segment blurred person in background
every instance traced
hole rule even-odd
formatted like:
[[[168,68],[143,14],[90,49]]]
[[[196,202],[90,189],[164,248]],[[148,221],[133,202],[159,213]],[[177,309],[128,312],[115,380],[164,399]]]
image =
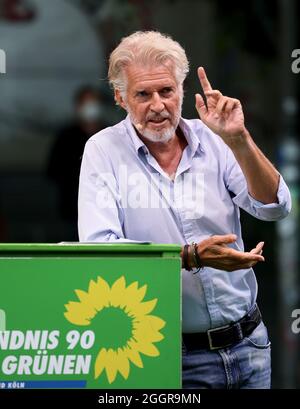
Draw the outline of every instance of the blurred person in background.
[[[32,20],[36,15],[34,6],[32,2],[27,0],[0,0],[0,20],[2,16],[2,18],[9,21],[14,22],[23,22]]]
[[[59,131],[52,148],[50,154],[47,171],[47,176],[56,183],[59,194],[59,207],[61,219],[73,225],[74,237],[68,237],[69,240],[77,240],[77,208],[78,186],[79,175],[82,155],[86,141],[94,134],[107,126],[103,119],[103,104],[100,92],[96,89],[90,86],[83,86],[75,93],[74,102],[75,117],[72,123],[69,124]]]

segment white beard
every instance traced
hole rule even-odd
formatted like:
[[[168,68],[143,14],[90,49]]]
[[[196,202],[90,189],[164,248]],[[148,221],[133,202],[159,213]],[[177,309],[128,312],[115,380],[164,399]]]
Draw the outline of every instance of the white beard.
[[[136,119],[133,114],[129,107],[127,105],[127,111],[132,122],[140,134],[147,139],[152,142],[158,142],[165,143],[171,140],[174,136],[180,120],[181,114],[181,105],[180,103],[180,107],[178,110],[175,117],[174,124],[172,124],[167,128],[165,128],[161,130],[153,131],[143,127]],[[166,117],[168,116],[164,116],[162,117]]]
[[[142,133],[142,136],[152,142],[158,142],[165,143],[172,139],[175,133],[176,129],[172,126],[169,127],[161,131],[156,131],[158,132],[147,130],[149,129],[144,129]]]

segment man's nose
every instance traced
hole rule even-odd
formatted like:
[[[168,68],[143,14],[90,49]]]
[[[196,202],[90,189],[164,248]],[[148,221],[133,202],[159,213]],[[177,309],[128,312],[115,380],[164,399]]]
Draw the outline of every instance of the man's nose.
[[[154,112],[155,112],[159,113],[163,111],[165,107],[159,94],[160,93],[154,92],[152,96],[150,109]]]

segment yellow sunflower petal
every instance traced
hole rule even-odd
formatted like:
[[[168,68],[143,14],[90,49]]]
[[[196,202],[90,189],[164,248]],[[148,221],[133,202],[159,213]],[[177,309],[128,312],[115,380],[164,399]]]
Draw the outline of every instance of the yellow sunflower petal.
[[[108,354],[105,348],[102,348],[99,352],[96,359],[95,364],[94,371],[95,375],[95,379],[97,379],[101,374],[104,368],[106,367]]]
[[[87,305],[83,303],[70,301],[69,303],[65,305],[67,312],[65,313],[64,314],[67,320],[74,324],[81,325],[88,325],[90,324],[90,320],[96,315],[96,311],[88,305]]]
[[[110,304],[115,307],[118,307],[122,301],[124,297],[125,290],[126,284],[124,276],[122,276],[112,285],[110,293]]]
[[[142,286],[139,290],[138,286],[138,282],[134,281],[136,282],[131,283],[126,289],[124,294],[124,298],[121,304],[123,308],[126,305],[130,310],[131,305],[134,304],[134,305],[139,303],[140,302],[141,302],[145,295],[147,289],[147,285]]]
[[[143,368],[143,364],[142,360],[138,351],[127,346],[124,352],[125,352],[129,360],[135,365],[140,368]]]
[[[64,315],[67,320],[72,324],[79,325],[90,325],[91,321],[88,320],[84,318],[75,318],[73,314],[68,312],[65,312]]]
[[[138,289],[138,282],[136,281],[132,283],[126,288],[126,292],[129,294],[130,292],[133,297]]]
[[[117,354],[114,350],[110,349],[109,348],[107,355],[106,368],[106,372],[109,384],[110,383],[111,383],[115,380],[117,373],[118,365],[118,361]]]
[[[154,329],[151,325],[149,321],[147,321],[147,315],[144,319],[139,322],[133,331],[134,338],[138,341],[143,342],[156,342],[160,341],[165,338],[164,337],[160,332]]]
[[[155,330],[157,331],[165,327],[166,323],[165,321],[160,318],[156,316],[151,315],[147,315],[147,316],[143,318],[148,321],[150,326]]]
[[[93,301],[90,296],[88,292],[83,291],[79,289],[78,288],[75,292],[80,302],[84,304],[88,307],[95,311],[95,314],[97,311],[94,305]]]
[[[155,357],[160,355],[159,351],[153,344],[148,342],[143,342],[133,341],[129,340],[127,344],[133,349],[138,351],[144,354],[144,355],[151,356]]]
[[[153,300],[141,303],[135,304],[137,305],[132,305],[130,309],[125,309],[125,312],[128,313],[129,316],[140,317],[146,315],[151,312],[152,312],[155,307],[157,303],[157,299],[153,299]]]
[[[136,282],[134,282],[126,288],[126,295],[125,293],[126,301],[128,301],[130,304],[133,300],[136,303],[142,301],[146,293],[147,289],[147,285],[141,286],[143,287],[138,288],[138,283]]]
[[[90,325],[90,321],[86,319],[82,318],[74,317],[73,313],[65,312],[64,315],[67,320],[71,323],[77,325],[85,326]]]
[[[118,362],[117,363],[118,367],[118,371],[120,372],[124,379],[127,379],[129,375],[129,372],[130,368],[128,358],[126,353],[120,348],[118,348],[117,353],[117,358]]]
[[[97,282],[91,280],[89,284],[88,295],[89,293],[90,302],[98,312],[109,305],[110,292],[110,288],[107,282],[99,276],[98,277]]]
[[[134,318],[132,322],[132,328],[134,329],[138,329],[141,322],[146,321],[153,330],[154,331],[158,331],[163,328],[165,327],[166,323],[165,321],[158,317],[153,315],[146,315],[146,316],[138,318]]]
[[[76,289],[75,292],[80,302],[84,302],[88,300],[89,295],[88,293],[82,290],[78,289]]]

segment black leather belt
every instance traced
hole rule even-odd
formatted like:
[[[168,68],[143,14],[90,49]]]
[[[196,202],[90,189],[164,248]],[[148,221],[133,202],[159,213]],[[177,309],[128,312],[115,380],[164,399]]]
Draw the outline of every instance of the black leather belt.
[[[183,333],[182,335],[183,343],[187,350],[204,349],[214,350],[231,346],[238,343],[245,337],[250,335],[257,326],[258,326],[262,319],[260,311],[256,304],[255,307],[239,321],[220,327],[215,328],[202,333]]]

